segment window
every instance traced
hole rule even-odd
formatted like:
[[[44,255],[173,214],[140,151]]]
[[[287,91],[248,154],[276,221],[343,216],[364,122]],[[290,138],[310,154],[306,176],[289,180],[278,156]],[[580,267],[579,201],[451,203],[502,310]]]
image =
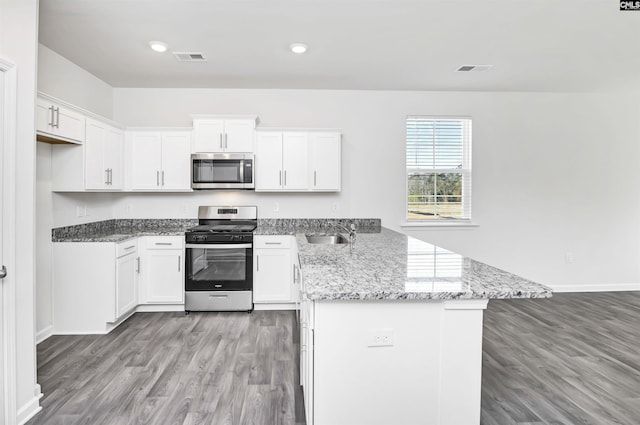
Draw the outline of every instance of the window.
[[[406,157],[407,179],[407,221],[422,221],[471,220],[471,118],[409,116],[406,121]]]

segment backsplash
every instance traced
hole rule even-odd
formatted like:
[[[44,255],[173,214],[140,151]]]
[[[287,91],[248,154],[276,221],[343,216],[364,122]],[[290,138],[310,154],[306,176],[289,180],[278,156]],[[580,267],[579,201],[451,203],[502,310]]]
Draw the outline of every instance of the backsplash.
[[[258,219],[258,228],[277,228],[291,233],[304,232],[305,229],[311,229],[317,232],[325,231],[330,232],[342,231],[342,227],[348,227],[351,223],[355,224],[357,231],[363,233],[379,233],[381,228],[381,219],[365,218],[313,218],[309,219],[291,218],[278,218],[270,219],[266,218],[264,219]]]

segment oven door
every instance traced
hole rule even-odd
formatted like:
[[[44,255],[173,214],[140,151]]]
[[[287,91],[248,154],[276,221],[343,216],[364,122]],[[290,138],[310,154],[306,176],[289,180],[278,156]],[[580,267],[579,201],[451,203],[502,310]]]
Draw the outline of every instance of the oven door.
[[[185,291],[251,291],[253,286],[253,251],[251,243],[234,244],[230,243],[209,243],[205,244],[186,244]]]

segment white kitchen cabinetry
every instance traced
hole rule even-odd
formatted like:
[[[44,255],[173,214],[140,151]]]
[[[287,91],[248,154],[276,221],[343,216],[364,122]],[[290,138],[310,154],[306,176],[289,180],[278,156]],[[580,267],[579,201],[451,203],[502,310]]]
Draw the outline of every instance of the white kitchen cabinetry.
[[[298,192],[313,191],[340,191],[340,149],[341,138],[338,132],[277,131],[276,131],[257,131],[256,142],[256,191],[269,191],[273,192],[288,191]]]
[[[257,117],[233,118],[194,117],[193,123],[194,129],[194,136],[193,153],[214,153],[227,152],[234,153],[253,152],[254,129],[256,125]]]
[[[140,272],[140,260],[137,249],[137,238],[117,245],[116,272],[115,318],[119,318],[138,305],[138,276]]]
[[[127,131],[127,141],[128,147],[127,166],[131,189],[135,191],[190,191],[190,153],[191,131]]]
[[[124,153],[123,148],[124,134],[121,130],[90,118],[86,118],[86,139],[84,147],[84,151],[85,159],[84,163],[85,177],[85,189],[106,190],[123,189],[124,163]]]
[[[308,139],[309,145],[308,149],[309,159],[309,177],[310,189],[318,191],[340,191],[341,187],[341,137],[340,133],[334,132],[311,132]]]
[[[290,308],[294,308],[299,292],[296,287],[298,273],[297,264],[293,260],[293,249],[295,242],[292,236],[275,236],[255,235],[254,240],[254,285],[253,290],[254,304],[267,304],[280,303],[291,304]]]
[[[62,103],[55,101],[43,96],[39,95],[36,101],[36,128],[38,140],[51,143],[83,143],[85,139],[85,115],[68,107],[62,105]]]
[[[107,333],[132,312],[137,304],[137,243],[135,238],[118,244],[110,242],[59,242],[53,244],[53,334],[63,334]]]
[[[141,255],[140,304],[184,304],[184,236],[151,236],[141,238],[144,249]]]
[[[314,361],[314,302],[307,300],[301,301],[300,320],[300,384],[303,388],[303,394],[306,424],[313,425],[314,375],[314,371],[313,367]]]

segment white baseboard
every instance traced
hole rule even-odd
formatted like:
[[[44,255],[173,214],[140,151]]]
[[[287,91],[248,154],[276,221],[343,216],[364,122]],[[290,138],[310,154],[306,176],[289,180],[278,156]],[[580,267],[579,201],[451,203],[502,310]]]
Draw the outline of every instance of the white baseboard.
[[[556,285],[550,286],[555,293],[578,292],[607,292],[630,291],[640,291],[640,283],[620,283],[618,284],[578,284]]]
[[[36,344],[39,344],[44,341],[48,338],[53,335],[53,325],[51,325],[41,330],[36,333]]]
[[[36,415],[42,408],[39,404],[39,400],[43,394],[39,391],[40,386],[36,385],[38,395],[33,397],[30,401],[18,409],[16,421],[18,425],[23,425]]]

